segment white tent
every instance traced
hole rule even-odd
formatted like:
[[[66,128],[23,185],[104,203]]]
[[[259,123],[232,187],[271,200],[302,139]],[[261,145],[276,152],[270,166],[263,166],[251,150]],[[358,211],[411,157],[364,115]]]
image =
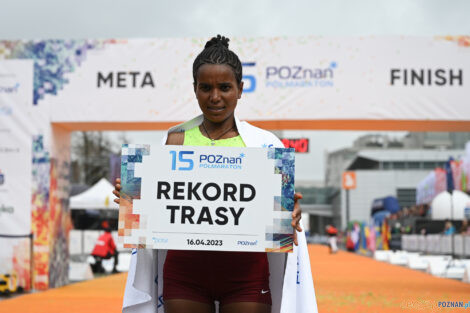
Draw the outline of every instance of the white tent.
[[[451,198],[450,194],[446,191],[439,193],[432,201],[431,206],[431,216],[433,220],[440,220],[451,219]],[[460,220],[464,218],[464,211],[466,207],[470,206],[470,198],[467,194],[463,192],[458,190],[454,190],[452,198],[453,198],[452,205],[453,203],[453,220]]]
[[[114,187],[107,179],[103,178],[87,190],[80,194],[74,196],[70,198],[70,209],[105,209],[118,210],[119,206],[112,201],[115,197],[112,192]]]

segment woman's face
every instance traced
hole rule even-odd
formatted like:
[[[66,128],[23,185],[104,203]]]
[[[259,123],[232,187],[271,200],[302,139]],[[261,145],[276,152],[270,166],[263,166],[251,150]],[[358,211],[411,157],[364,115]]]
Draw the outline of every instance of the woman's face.
[[[233,70],[228,65],[214,64],[203,64],[198,70],[196,77],[196,81],[194,84],[194,88],[197,100],[205,118],[210,121],[216,123],[220,123],[233,116],[238,100],[241,96],[243,87],[243,82],[237,84]]]

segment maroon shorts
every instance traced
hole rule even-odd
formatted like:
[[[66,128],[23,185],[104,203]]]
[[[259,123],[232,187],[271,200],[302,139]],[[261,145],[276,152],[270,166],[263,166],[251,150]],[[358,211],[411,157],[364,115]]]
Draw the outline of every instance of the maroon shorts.
[[[220,306],[235,302],[256,302],[271,305],[271,293],[269,287],[269,265],[266,253],[242,252],[183,251],[169,250],[164,264],[163,275],[164,282],[163,289],[163,300],[183,299],[212,304],[215,300],[219,301]]]

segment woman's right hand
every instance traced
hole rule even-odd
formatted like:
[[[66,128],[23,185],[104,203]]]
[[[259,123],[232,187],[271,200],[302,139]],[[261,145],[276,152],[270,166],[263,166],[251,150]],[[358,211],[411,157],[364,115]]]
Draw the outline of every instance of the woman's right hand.
[[[120,178],[116,178],[115,183],[115,190],[114,188],[113,193],[117,198],[118,199],[114,199],[114,202],[118,204],[120,203],[120,200],[121,180]]]

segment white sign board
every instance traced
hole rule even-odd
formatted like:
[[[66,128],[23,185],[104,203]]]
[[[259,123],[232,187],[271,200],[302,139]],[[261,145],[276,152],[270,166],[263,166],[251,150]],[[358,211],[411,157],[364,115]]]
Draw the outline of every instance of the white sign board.
[[[126,247],[139,247],[167,249],[238,251],[292,252],[293,232],[291,225],[291,216],[294,204],[294,149],[276,148],[269,149],[255,148],[124,145],[122,151],[121,179],[122,183],[119,220],[119,242]]]

